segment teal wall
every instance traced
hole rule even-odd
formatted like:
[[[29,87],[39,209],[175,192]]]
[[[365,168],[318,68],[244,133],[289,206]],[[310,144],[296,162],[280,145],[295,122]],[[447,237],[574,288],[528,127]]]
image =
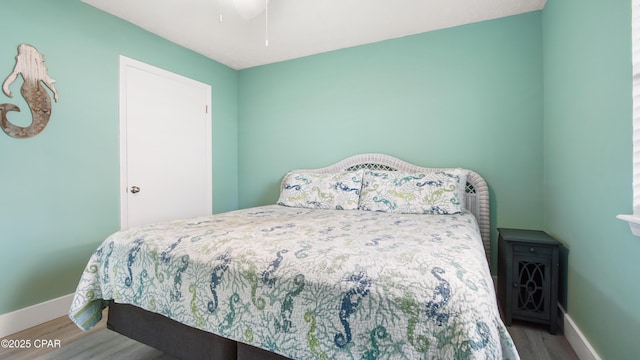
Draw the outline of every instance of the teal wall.
[[[43,133],[31,139],[17,140],[0,133],[0,242],[4,250],[0,254],[0,315],[72,292],[88,256],[105,237],[119,228],[118,58],[121,54],[212,85],[214,212],[276,202],[280,179],[289,169],[324,166],[356,153],[382,152],[425,166],[456,166],[473,168],[488,180],[492,197],[492,226],[543,228],[563,242],[569,251],[563,306],[604,359],[627,359],[640,352],[636,337],[618,334],[640,334],[640,289],[628,274],[637,274],[640,242],[615,215],[631,212],[631,131],[630,0],[549,0],[543,11],[442,30],[239,71],[234,71],[75,0],[3,0],[0,28],[0,81],[11,72],[18,43],[31,43],[46,55],[50,76],[56,79],[61,102],[54,104],[52,120]],[[16,123],[29,121],[17,82],[12,88],[16,97],[0,101],[19,104],[24,112],[9,116]]]
[[[2,0],[0,28],[0,82],[12,72],[19,43],[30,43],[45,55],[50,77],[55,79],[60,98],[58,103],[54,103],[50,123],[42,133],[31,139],[14,139],[0,132],[0,272],[0,314],[72,293],[90,254],[105,237],[119,228],[119,144],[118,140],[119,58],[121,54],[212,85],[213,129],[213,203],[215,212],[237,209],[237,72],[220,64],[180,47],[76,0]],[[21,77],[10,87],[15,96],[11,99],[0,93],[0,102],[15,103],[21,107],[22,113],[11,113],[8,118],[18,124],[26,125],[31,121],[28,107],[20,95]]]
[[[475,170],[487,179],[493,199],[493,226],[543,228],[542,201],[543,146],[542,137],[542,45],[541,12],[526,14],[401,38],[239,71],[239,203],[241,207],[273,203],[277,200],[280,180],[287,170],[324,166],[358,153],[376,152],[389,154],[423,166],[467,167]]]
[[[640,354],[640,287],[636,278],[640,271],[640,239],[631,235],[628,224],[614,217],[618,214],[632,214],[632,135],[631,0],[549,0],[543,12],[544,94],[544,195],[544,217],[545,229],[569,247],[568,266],[568,298],[567,311],[603,359],[634,359]]]

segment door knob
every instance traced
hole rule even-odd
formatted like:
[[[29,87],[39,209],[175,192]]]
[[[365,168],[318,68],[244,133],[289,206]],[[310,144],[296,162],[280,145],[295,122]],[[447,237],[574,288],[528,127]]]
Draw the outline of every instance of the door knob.
[[[131,193],[136,194],[136,193],[140,192],[140,188],[137,186],[132,186],[130,190]]]

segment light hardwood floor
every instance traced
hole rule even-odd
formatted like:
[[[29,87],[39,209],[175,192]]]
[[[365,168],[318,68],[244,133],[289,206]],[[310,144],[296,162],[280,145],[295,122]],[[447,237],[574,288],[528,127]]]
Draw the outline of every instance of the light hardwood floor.
[[[58,318],[37,326],[6,337],[9,340],[30,340],[30,349],[12,349],[0,348],[0,359],[23,360],[41,359],[54,360],[119,360],[168,360],[175,359],[155,349],[125,337],[106,328],[106,309],[102,321],[95,327],[89,331],[83,332],[65,316]],[[42,340],[52,340],[53,344],[46,342],[44,347],[36,340]],[[60,347],[56,346],[55,340],[60,340]],[[46,345],[54,345],[48,348]],[[37,343],[40,347],[36,348]]]
[[[578,360],[578,357],[569,344],[564,335],[559,332],[557,335],[551,335],[548,330],[548,326],[546,326],[513,320],[512,325],[507,328],[517,348],[522,360]]]
[[[104,320],[97,326],[88,332],[83,332],[65,316],[15,334],[6,337],[7,340],[30,340],[30,349],[12,349],[0,348],[0,359],[23,360],[41,359],[54,360],[83,360],[87,359],[96,360],[169,360],[173,358],[147,346],[125,337],[107,329]],[[515,321],[508,329],[520,354],[522,360],[579,360],[562,334],[554,335],[549,334],[547,327]],[[53,345],[53,348],[42,347],[43,342],[46,345]],[[56,340],[60,340],[60,346],[56,348]],[[44,342],[38,340],[49,340]]]

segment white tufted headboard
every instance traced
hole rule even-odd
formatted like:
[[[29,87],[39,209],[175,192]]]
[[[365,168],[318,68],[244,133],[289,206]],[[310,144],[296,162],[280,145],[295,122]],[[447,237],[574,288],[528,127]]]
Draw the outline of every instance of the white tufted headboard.
[[[431,168],[421,167],[404,161],[388,155],[371,153],[373,154],[363,154],[352,156],[329,166],[323,168],[294,170],[294,172],[333,173],[344,171],[353,171],[361,169],[366,169],[390,171],[399,171],[422,172],[440,170],[437,168]],[[465,194],[465,208],[475,215],[477,220],[479,227],[488,263],[491,264],[490,217],[489,190],[485,180],[478,174],[472,170],[464,169],[468,171],[467,184]]]

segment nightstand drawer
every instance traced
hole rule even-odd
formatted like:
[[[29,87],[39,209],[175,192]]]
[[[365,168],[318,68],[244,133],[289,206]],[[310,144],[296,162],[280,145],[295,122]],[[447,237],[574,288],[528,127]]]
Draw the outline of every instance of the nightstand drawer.
[[[530,245],[515,245],[514,243],[513,248],[514,253],[527,254],[537,254],[548,255],[553,253],[554,249],[553,247],[544,246]]]

